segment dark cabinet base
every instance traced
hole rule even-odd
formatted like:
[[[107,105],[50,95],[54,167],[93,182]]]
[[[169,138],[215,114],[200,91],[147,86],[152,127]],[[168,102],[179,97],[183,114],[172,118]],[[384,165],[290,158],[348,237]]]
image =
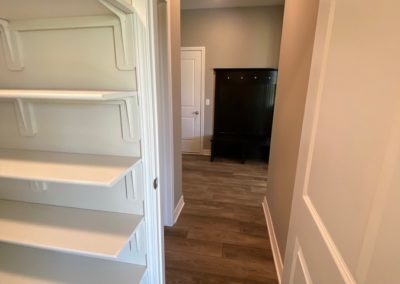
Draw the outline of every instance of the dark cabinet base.
[[[211,161],[217,156],[222,156],[240,159],[243,163],[250,158],[256,158],[268,161],[269,148],[270,144],[277,77],[277,70],[269,68],[248,69],[215,69],[216,76],[214,120],[214,132],[212,140]]]
[[[221,137],[216,137],[211,140],[211,154],[210,161],[213,162],[217,156],[225,157],[240,160],[242,164],[249,159],[254,159],[261,160],[267,163],[269,158],[269,153],[270,145],[269,141],[264,142],[255,140],[247,139],[233,139]]]

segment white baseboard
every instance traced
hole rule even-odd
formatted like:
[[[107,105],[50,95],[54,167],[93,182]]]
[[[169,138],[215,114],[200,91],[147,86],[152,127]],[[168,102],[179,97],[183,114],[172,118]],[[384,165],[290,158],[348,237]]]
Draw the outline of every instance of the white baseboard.
[[[185,155],[190,155],[205,156],[211,156],[211,150],[209,149],[205,149],[201,150],[202,151],[196,153],[194,152],[183,152],[182,150],[182,154]]]
[[[182,195],[178,202],[178,203],[174,210],[174,224],[176,223],[178,219],[185,204],[184,202],[184,198],[183,195]]]
[[[273,254],[274,261],[276,270],[277,270],[278,282],[282,283],[283,264],[276,237],[270,212],[266,197],[265,196],[262,204],[265,216],[268,229],[269,237]]]

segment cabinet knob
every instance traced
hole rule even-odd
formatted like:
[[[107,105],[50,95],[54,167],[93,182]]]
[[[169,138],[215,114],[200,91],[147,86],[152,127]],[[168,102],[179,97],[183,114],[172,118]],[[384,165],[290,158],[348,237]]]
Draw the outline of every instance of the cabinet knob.
[[[191,114],[198,115],[199,115],[199,111],[195,111]]]

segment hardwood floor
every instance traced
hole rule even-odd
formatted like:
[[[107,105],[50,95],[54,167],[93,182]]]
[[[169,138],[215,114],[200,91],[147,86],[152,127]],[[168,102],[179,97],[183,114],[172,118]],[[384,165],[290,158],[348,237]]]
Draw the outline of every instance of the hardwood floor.
[[[185,206],[178,221],[173,228],[165,228],[166,284],[215,284],[219,283],[240,284],[272,284],[278,283],[267,231],[265,220],[261,203],[265,195],[267,179],[267,169],[265,163],[257,162],[248,162],[243,165],[234,161],[220,160],[210,163],[208,157],[190,156],[184,155],[183,160],[183,191],[185,202]]]

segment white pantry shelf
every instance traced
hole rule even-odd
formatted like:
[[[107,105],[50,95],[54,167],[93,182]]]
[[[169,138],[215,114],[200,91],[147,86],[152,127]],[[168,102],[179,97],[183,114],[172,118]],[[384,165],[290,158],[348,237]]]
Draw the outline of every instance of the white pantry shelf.
[[[97,91],[75,90],[22,90],[14,89],[10,90],[6,89],[2,89],[0,92],[0,99],[13,99],[50,100],[74,100],[97,101],[105,101],[123,99],[130,97],[136,96],[137,92],[133,91]]]
[[[116,260],[135,232],[143,217],[139,215],[117,213],[62,207],[21,202],[0,200],[0,242],[30,247],[86,256],[97,257]],[[4,252],[0,250],[0,256]]]
[[[111,14],[110,10],[105,7],[100,0],[50,0],[32,0],[28,1],[24,0],[1,0],[0,18],[11,20],[42,19],[61,17],[73,17],[99,15],[107,15]],[[114,6],[124,13],[129,14],[133,13],[135,10],[130,1],[122,0],[104,0],[110,5]]]
[[[75,184],[95,186],[112,187],[130,171],[141,159],[132,157],[67,153],[22,150],[0,149],[0,178],[8,178],[35,181],[60,183]]]
[[[0,261],[1,265],[0,276],[0,283],[15,284],[82,284],[114,283],[123,284],[140,284],[147,267],[143,266],[130,264],[65,254],[60,254],[56,252],[20,247],[8,244],[0,243]]]

